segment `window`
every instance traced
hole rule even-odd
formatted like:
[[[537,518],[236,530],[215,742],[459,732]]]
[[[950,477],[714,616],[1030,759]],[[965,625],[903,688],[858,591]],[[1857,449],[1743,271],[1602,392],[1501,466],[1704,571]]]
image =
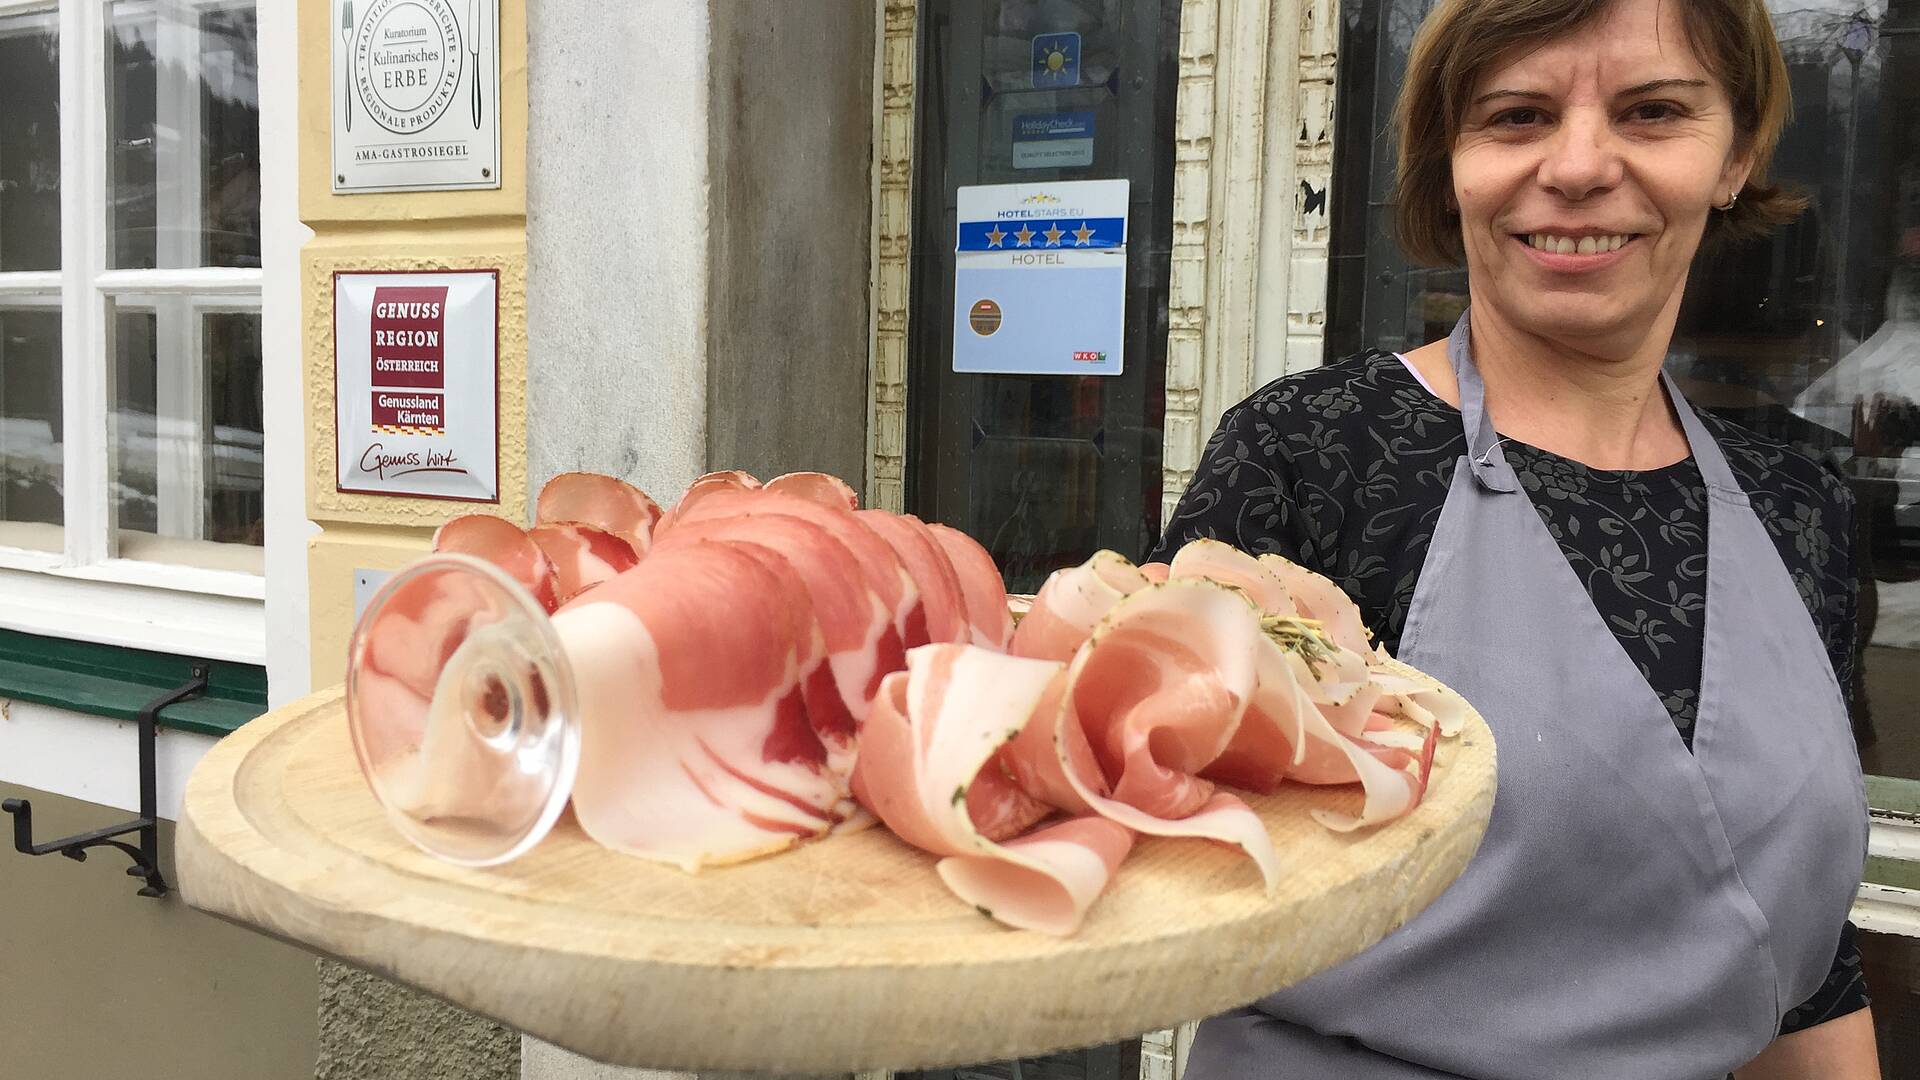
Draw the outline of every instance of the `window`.
[[[256,16],[250,0],[0,0],[0,571],[151,586],[259,600],[262,594],[261,212]]]

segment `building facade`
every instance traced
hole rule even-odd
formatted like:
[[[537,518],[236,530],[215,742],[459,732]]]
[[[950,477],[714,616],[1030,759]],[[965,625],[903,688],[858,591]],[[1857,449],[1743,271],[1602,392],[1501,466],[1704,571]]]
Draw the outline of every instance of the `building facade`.
[[[852,480],[872,503],[954,523],[988,544],[1016,587],[1102,547],[1144,555],[1222,411],[1267,381],[1373,345],[1399,349],[1442,335],[1466,300],[1463,274],[1408,266],[1387,232],[1393,151],[1385,122],[1426,0],[495,0],[443,6],[485,30],[449,107],[496,131],[498,174],[464,190],[351,190],[335,156],[350,114],[378,123],[350,88],[355,35],[385,7],[345,0],[0,0],[0,795],[32,801],[36,841],[97,828],[140,809],[136,713],[204,666],[208,691],[161,712],[155,766],[163,874],[185,776],[225,730],[340,679],[357,608],[372,583],[426,551],[434,526],[474,503],[345,489],[338,433],[337,274],[488,271],[496,284],[495,513],[524,522],[540,483],[567,469],[613,472],[664,498],[709,468],[824,469]],[[1669,367],[1699,402],[1817,451],[1849,477],[1861,507],[1863,673],[1856,724],[1875,812],[1871,856],[1857,906],[1889,1077],[1920,1055],[1920,571],[1913,539],[1920,409],[1920,3],[1773,4],[1798,104],[1776,171],[1813,195],[1810,215],[1778,238],[1702,261]],[[138,896],[117,852],[79,862],[0,851],[0,970],[22,1003],[0,1011],[0,1074],[12,1077],[596,1076],[620,1074],[160,898]],[[969,199],[1084,180],[1121,181],[1118,307],[1079,350],[1114,373],[955,370],[974,323],[956,306]],[[1140,1042],[1021,1065],[1020,1076],[1173,1077],[1184,1040],[1157,1032]],[[965,1072],[1016,1076],[1008,1062]]]

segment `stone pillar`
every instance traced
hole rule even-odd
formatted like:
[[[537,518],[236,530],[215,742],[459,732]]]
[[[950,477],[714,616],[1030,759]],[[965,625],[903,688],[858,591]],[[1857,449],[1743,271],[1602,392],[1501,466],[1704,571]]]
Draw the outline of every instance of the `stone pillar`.
[[[528,0],[531,113],[528,141],[529,481],[535,487],[557,472],[579,469],[621,475],[666,504],[703,470],[740,467],[764,477],[802,469],[830,470],[862,489],[865,466],[874,47],[878,0],[738,0],[609,6],[601,0]],[[664,1080],[684,1074],[610,1068],[527,1036],[521,1053],[524,1080]]]

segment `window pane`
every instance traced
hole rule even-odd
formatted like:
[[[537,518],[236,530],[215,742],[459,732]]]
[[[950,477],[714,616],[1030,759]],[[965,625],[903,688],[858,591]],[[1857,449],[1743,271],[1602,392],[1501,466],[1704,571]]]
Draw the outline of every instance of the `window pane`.
[[[120,557],[261,573],[263,503],[260,319],[257,313],[201,312],[190,297],[123,297],[114,315],[114,402],[112,444],[117,553]]]
[[[61,391],[61,322],[58,308],[0,307],[0,545],[58,551],[62,548],[63,409]]]
[[[1858,583],[1853,693],[1855,731],[1867,772],[1920,779],[1920,3],[1822,4],[1769,0],[1789,72],[1795,112],[1776,154],[1773,177],[1808,193],[1813,203],[1803,218],[1761,241],[1704,254],[1691,276],[1668,367],[1695,404],[1777,439],[1798,445],[1843,475],[1857,499],[1852,571]],[[1468,298],[1464,273],[1411,266],[1392,240],[1393,139],[1342,138],[1337,144],[1327,349],[1330,361],[1367,345],[1400,350],[1445,336]],[[1434,0],[1345,0],[1336,127],[1343,131],[1386,131],[1414,32]]]
[[[123,0],[110,7],[108,42],[109,218],[112,239],[109,256],[114,268],[179,268],[199,266],[259,266],[259,185],[256,20],[252,4],[185,7],[170,0]]]
[[[57,16],[50,12],[0,17],[0,115],[0,272],[56,270],[60,268],[60,150]]]

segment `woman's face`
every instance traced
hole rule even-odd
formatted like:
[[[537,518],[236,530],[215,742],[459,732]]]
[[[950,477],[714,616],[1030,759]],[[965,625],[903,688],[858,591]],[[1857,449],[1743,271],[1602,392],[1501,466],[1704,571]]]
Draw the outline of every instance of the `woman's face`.
[[[1725,93],[1688,47],[1676,0],[1620,0],[1603,18],[1572,34],[1494,61],[1475,86],[1452,158],[1453,181],[1475,305],[1515,330],[1602,355],[1625,356],[1644,340],[1661,314],[1676,306],[1711,208],[1739,189],[1750,166],[1736,151],[1732,110]]]

